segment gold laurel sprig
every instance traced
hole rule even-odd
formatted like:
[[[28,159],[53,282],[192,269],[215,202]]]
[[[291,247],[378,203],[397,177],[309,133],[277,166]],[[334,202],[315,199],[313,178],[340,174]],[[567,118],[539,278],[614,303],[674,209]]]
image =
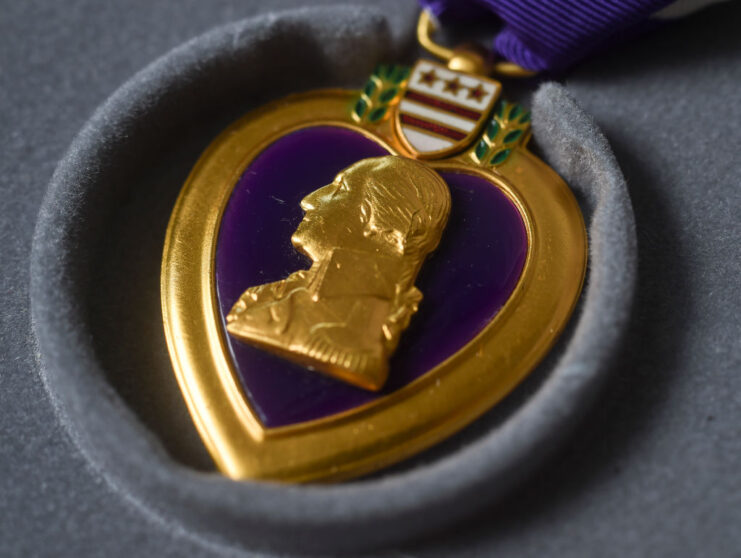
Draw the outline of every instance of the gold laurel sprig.
[[[530,112],[524,110],[521,105],[500,100],[495,107],[493,115],[482,136],[472,153],[472,157],[477,164],[494,167],[500,165],[506,161],[514,148],[524,143],[529,138],[530,124]]]
[[[390,107],[398,103],[402,96],[411,69],[406,66],[381,64],[376,68],[364,87],[352,110],[352,118],[357,122],[372,123],[374,124],[381,121],[388,116]]]

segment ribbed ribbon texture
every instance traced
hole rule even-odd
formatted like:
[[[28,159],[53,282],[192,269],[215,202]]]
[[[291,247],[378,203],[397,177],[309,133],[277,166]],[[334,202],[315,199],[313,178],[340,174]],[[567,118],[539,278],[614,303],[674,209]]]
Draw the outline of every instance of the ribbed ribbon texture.
[[[439,19],[460,25],[479,20],[493,13],[500,18],[502,25],[494,40],[494,48],[498,55],[530,70],[556,72],[567,68],[595,51],[615,42],[645,25],[652,14],[670,4],[674,0],[420,0],[422,6],[431,10]]]

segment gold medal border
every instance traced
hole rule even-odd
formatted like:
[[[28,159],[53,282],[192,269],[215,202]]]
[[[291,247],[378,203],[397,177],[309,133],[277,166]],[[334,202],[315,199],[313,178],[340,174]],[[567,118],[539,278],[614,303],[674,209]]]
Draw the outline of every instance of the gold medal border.
[[[515,148],[506,163],[494,170],[473,165],[470,151],[443,162],[428,162],[433,168],[468,173],[486,178],[502,190],[520,211],[527,230],[529,248],[521,278],[507,303],[474,339],[434,369],[394,393],[344,413],[304,423],[276,428],[265,428],[250,405],[228,355],[216,297],[214,265],[220,220],[233,188],[250,162],[267,146],[290,131],[310,126],[329,125],[352,129],[381,144],[392,153],[413,157],[398,140],[391,117],[375,125],[359,126],[349,118],[358,92],[339,90],[325,90],[290,96],[248,114],[221,133],[201,156],[180,193],[167,228],[161,277],[161,295],[166,338],[177,379],[197,429],[220,470],[234,479],[257,479],[297,482],[343,479],[374,471],[423,450],[464,427],[501,400],[535,367],[560,334],[578,299],[586,268],[586,234],[580,210],[569,188],[552,169],[522,147]]]

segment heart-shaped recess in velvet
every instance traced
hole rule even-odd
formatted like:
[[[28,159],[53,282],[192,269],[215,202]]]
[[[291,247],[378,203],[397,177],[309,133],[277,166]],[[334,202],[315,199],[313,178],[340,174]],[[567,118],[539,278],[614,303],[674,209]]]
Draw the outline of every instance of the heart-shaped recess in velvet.
[[[222,217],[215,260],[216,288],[226,342],[242,386],[265,427],[278,427],[325,417],[365,404],[405,386],[458,351],[488,324],[512,293],[523,268],[527,251],[527,234],[517,207],[493,184],[478,176],[446,170],[441,174],[451,189],[452,212],[438,249],[426,260],[416,283],[424,297],[390,362],[390,376],[383,390],[375,394],[313,372],[231,337],[224,328],[224,317],[247,287],[281,279],[299,269],[309,268],[310,261],[295,250],[289,239],[303,217],[299,203],[305,195],[332,181],[337,173],[361,159],[389,154],[385,148],[369,138],[343,127],[321,126],[294,131],[271,144],[253,160],[236,185]]]

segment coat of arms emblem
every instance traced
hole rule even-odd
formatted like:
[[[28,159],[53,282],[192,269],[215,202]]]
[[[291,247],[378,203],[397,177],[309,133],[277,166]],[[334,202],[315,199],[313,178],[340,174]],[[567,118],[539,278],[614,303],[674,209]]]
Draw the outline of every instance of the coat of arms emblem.
[[[501,84],[486,78],[453,71],[431,61],[422,60],[417,63],[411,73],[396,115],[396,121],[405,145],[420,158],[439,158],[457,151],[473,141],[484,125],[500,92]]]

